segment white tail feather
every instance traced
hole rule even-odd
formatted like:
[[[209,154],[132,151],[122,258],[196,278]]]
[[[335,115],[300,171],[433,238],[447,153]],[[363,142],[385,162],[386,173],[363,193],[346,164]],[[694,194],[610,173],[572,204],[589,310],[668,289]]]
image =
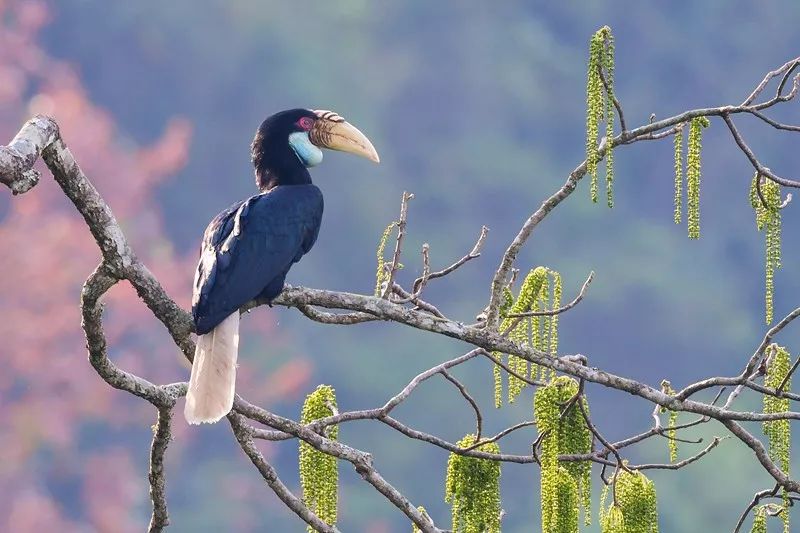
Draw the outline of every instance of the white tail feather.
[[[191,424],[210,423],[217,422],[231,410],[233,404],[235,388],[236,363],[238,354],[239,334],[239,315],[238,311],[231,314],[211,331],[198,337],[184,411],[187,422]]]

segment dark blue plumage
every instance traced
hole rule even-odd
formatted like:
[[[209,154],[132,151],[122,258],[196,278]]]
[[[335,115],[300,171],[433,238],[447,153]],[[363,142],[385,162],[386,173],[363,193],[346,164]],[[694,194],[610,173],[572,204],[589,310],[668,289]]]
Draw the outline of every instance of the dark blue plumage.
[[[306,132],[303,124],[312,124],[318,118],[311,110],[294,109],[277,113],[263,122],[257,131],[251,147],[257,183],[262,192],[230,207],[216,216],[206,229],[201,247],[201,257],[195,277],[192,308],[196,331],[200,335],[207,333],[247,302],[262,295],[271,300],[279,294],[289,268],[311,249],[319,231],[323,208],[322,193],[311,181],[310,173],[289,142],[290,134]]]
[[[323,211],[323,199],[321,191],[312,184],[302,185],[280,185],[232,206],[215,217],[205,231],[195,283],[192,312],[198,334],[205,334],[250,300],[262,296],[270,300],[279,295],[288,269],[311,249],[318,235]]]

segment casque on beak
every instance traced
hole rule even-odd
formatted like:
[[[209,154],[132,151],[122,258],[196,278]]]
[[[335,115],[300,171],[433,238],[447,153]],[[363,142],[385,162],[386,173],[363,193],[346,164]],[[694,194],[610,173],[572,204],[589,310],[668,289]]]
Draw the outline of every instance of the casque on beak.
[[[376,150],[368,138],[359,130],[333,111],[325,110],[313,110],[318,117],[309,133],[309,140],[318,147],[351,153],[368,159],[379,164],[380,159]]]

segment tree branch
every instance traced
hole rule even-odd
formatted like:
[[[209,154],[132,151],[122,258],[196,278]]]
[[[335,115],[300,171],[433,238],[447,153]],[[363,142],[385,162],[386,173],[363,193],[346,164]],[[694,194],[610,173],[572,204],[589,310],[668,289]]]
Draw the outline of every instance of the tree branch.
[[[160,407],[158,411],[157,423],[154,427],[154,434],[151,446],[149,479],[150,487],[150,496],[153,508],[152,515],[148,530],[149,533],[160,533],[170,523],[167,509],[166,496],[166,481],[164,471],[164,458],[167,448],[172,437],[171,432],[172,407]]]
[[[488,230],[484,227],[472,251],[445,269],[431,274],[426,253],[423,277],[416,279],[410,292],[395,282],[407,218],[407,203],[413,196],[404,192],[395,250],[381,297],[287,286],[274,303],[297,308],[311,319],[323,323],[345,325],[385,319],[473,345],[472,351],[423,371],[381,407],[360,411],[345,411],[307,425],[277,416],[238,397],[229,419],[236,440],[277,496],[307,523],[321,531],[337,531],[319,520],[279,479],[276,472],[255,447],[254,438],[277,440],[298,438],[321,451],[348,462],[374,488],[424,532],[440,531],[409,500],[378,473],[370,454],[326,437],[325,427],[353,420],[371,419],[383,423],[408,437],[424,441],[451,452],[490,460],[521,463],[537,462],[535,447],[531,455],[491,454],[474,449],[463,449],[434,435],[413,429],[390,416],[390,412],[413,393],[419,384],[439,372],[453,383],[476,412],[477,432],[481,434],[482,416],[476,402],[447,370],[482,354],[491,358],[491,352],[510,354],[580,380],[630,394],[659,408],[698,414],[700,419],[675,428],[689,427],[715,419],[753,451],[761,466],[778,482],[775,487],[798,493],[800,485],[777,467],[762,443],[739,423],[744,421],[799,420],[800,412],[764,413],[732,410],[729,405],[745,386],[759,393],[799,400],[800,396],[784,390],[784,382],[776,390],[755,383],[766,349],[773,337],[800,315],[799,307],[768,331],[739,376],[703,378],[673,395],[639,381],[587,366],[585,357],[579,354],[554,357],[517,343],[497,331],[500,296],[519,252],[540,222],[571,194],[587,171],[583,161],[567,177],[565,183],[530,215],[506,250],[493,276],[486,324],[471,326],[446,318],[434,306],[418,297],[426,282],[448,274],[479,255]],[[149,531],[161,531],[168,523],[163,464],[171,433],[171,415],[177,399],[186,393],[186,383],[158,385],[122,369],[109,359],[102,319],[102,296],[120,281],[128,281],[189,360],[194,353],[192,318],[168,296],[159,282],[137,258],[108,205],[81,170],[60,135],[57,124],[50,117],[36,116],[26,123],[8,146],[0,146],[0,182],[17,195],[31,190],[41,177],[33,166],[40,155],[60,187],[84,219],[99,248],[102,261],[86,281],[81,292],[82,326],[92,367],[107,384],[148,401],[157,408],[158,416],[150,452],[150,491],[153,508]],[[599,154],[604,157],[608,144],[619,146],[671,136],[679,125],[696,117],[721,117],[737,145],[760,174],[788,187],[800,187],[800,182],[779,177],[761,164],[742,137],[731,117],[748,112],[778,130],[800,131],[800,127],[784,125],[767,117],[762,111],[794,98],[800,89],[800,78],[794,74],[800,63],[800,57],[767,74],[742,105],[695,109],[627,131],[600,143]],[[606,449],[581,456],[562,456],[561,460],[589,460],[606,465],[622,464],[621,449],[664,432],[658,421],[650,430],[613,444],[605,440],[585,415],[593,433]],[[708,388],[735,386],[724,406],[715,405],[721,393],[710,403],[690,399],[694,394]],[[669,465],[645,464],[630,469],[681,468],[704,456],[720,443],[720,437],[689,459]],[[556,310],[514,315],[518,317],[559,314],[579,304],[592,280],[591,274],[574,301]],[[772,79],[782,76],[774,98],[754,104]],[[496,441],[531,422],[522,422],[501,431],[488,440]],[[251,427],[244,418],[266,425],[267,429]],[[256,301],[244,306],[246,311],[264,303]],[[792,77],[792,88],[784,95],[784,88]],[[400,295],[400,301],[392,301],[391,294]],[[757,504],[757,497],[744,516]],[[621,119],[622,109],[615,101]],[[607,458],[613,453],[616,463]]]

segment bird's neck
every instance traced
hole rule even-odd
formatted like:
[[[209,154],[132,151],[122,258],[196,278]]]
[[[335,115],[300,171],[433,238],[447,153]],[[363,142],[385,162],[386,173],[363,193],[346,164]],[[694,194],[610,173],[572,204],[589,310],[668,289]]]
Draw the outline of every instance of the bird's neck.
[[[304,167],[301,172],[290,174],[278,173],[268,170],[263,173],[257,173],[256,178],[256,182],[258,187],[262,192],[270,190],[276,186],[299,185],[312,184],[310,174]]]
[[[310,174],[306,167],[301,163],[295,154],[292,152],[286,154],[281,157],[274,160],[265,162],[260,168],[256,168],[256,181],[257,185],[261,191],[267,191],[279,185],[304,185],[312,183]]]

